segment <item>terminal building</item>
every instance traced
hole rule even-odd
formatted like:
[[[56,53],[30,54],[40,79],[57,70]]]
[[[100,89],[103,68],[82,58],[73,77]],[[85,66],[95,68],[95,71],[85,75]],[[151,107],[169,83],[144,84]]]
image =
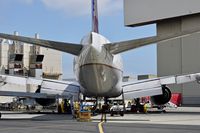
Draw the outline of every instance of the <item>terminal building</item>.
[[[44,78],[57,79],[61,79],[62,75],[62,52],[55,50],[34,45],[24,43],[15,41],[11,41],[3,39],[1,39],[0,42],[0,66],[1,74],[19,75],[23,76],[27,76],[39,78],[43,77]],[[35,34],[35,38],[39,38],[39,34]],[[14,32],[14,35],[18,36],[18,32]]]
[[[157,36],[162,35],[180,32],[189,30],[197,28],[200,28],[200,7],[199,9],[200,1],[198,0],[164,0],[166,1],[160,0],[124,0],[124,9],[125,25],[130,27],[134,27],[139,26],[156,23],[157,27]],[[170,41],[158,43],[157,46],[157,72],[158,76],[165,76],[169,75],[180,74],[195,73],[200,72],[200,60],[199,62],[200,54],[200,34],[196,33],[189,36],[182,38],[175,39]],[[188,84],[176,85],[170,85],[172,92],[177,92],[182,93],[183,104],[191,104],[200,105],[200,85],[196,83],[186,83]]]

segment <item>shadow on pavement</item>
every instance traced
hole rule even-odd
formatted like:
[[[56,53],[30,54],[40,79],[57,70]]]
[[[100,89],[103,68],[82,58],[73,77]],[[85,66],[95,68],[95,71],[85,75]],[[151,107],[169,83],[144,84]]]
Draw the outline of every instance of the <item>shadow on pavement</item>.
[[[71,121],[75,121],[75,119],[73,119],[72,115],[66,114],[24,114],[20,113],[16,114],[17,113],[11,114],[12,113],[6,114],[2,113],[2,118],[0,119],[1,121],[5,120],[9,121],[18,120],[35,121],[55,121],[64,120]]]

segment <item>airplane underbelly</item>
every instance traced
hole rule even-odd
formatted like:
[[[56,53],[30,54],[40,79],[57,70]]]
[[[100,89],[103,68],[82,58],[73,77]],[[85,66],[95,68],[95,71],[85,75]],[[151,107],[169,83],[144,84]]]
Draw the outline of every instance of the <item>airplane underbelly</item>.
[[[91,64],[86,64],[81,66],[80,68],[79,75],[79,80],[83,88],[82,89],[82,93],[87,96],[108,97],[115,97],[120,95],[121,93],[121,84],[122,78],[121,80],[122,75],[122,71],[121,70],[108,65],[96,63],[89,63]]]

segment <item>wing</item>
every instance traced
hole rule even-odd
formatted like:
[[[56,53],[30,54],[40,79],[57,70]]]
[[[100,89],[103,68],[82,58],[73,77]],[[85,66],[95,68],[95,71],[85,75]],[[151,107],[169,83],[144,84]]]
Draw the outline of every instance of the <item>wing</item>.
[[[52,41],[48,40],[45,40],[32,38],[20,36],[11,35],[7,34],[0,33],[0,38],[2,38],[10,40],[18,41],[27,43],[32,44],[38,45],[40,46],[49,48],[57,50],[64,52],[65,52],[75,55],[79,55],[80,52],[83,46],[79,44],[68,43]]]
[[[133,49],[137,48],[151,44],[155,43],[162,42],[170,40],[177,38],[179,38],[190,35],[194,33],[199,33],[200,31],[200,29],[196,29],[194,30],[186,31],[179,33],[172,34],[161,36],[156,36],[150,37],[139,39],[132,40],[126,41],[112,43],[106,44],[103,46],[113,54],[117,54],[120,53]]]
[[[76,97],[78,96],[80,91],[80,87],[78,83],[77,82],[65,81],[54,80],[44,79],[38,79],[26,77],[21,77],[6,75],[0,75],[0,96],[12,96],[19,97],[38,98],[66,98],[68,99],[72,97],[72,96]],[[27,92],[27,87],[32,91]],[[39,89],[40,89],[37,93],[35,91]]]
[[[124,82],[123,85],[123,93],[126,94],[131,94],[132,99],[133,98],[137,98],[147,96],[151,96],[158,95],[162,94],[162,85],[175,84],[179,84],[191,82],[195,81],[199,82],[200,80],[200,73],[196,73],[194,74],[181,75],[173,76],[163,77],[151,79],[135,81],[136,82]]]
[[[0,96],[6,96],[19,97],[34,98],[38,98],[51,99],[60,98],[60,97],[68,99],[69,98],[71,98],[71,95],[66,96],[56,95],[51,95],[43,93],[38,93],[24,92],[10,91],[0,91]]]

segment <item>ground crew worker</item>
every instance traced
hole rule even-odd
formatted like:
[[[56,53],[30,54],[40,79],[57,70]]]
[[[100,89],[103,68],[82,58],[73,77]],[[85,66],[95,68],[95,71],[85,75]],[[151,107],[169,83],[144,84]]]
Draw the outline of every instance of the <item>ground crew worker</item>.
[[[148,109],[147,105],[148,106],[146,102],[144,105],[144,113],[147,113],[147,107]]]
[[[109,108],[108,105],[109,104],[105,104],[103,105],[102,106],[102,112],[101,121],[105,121],[106,123],[106,113],[107,113]]]

